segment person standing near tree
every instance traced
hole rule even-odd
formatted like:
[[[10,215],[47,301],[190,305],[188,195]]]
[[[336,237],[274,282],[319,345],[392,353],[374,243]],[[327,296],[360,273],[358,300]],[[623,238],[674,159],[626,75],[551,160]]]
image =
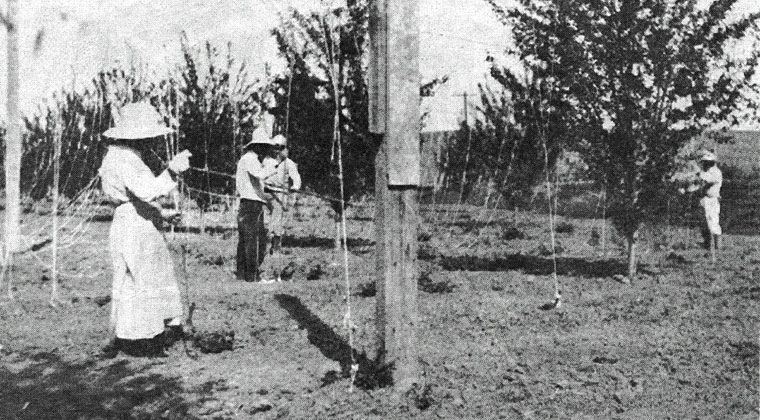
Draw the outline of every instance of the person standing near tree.
[[[722,231],[719,221],[720,209],[720,192],[723,180],[722,173],[716,164],[716,157],[714,153],[708,151],[703,153],[700,159],[700,168],[699,179],[702,185],[700,204],[704,211],[704,222],[702,228],[702,233],[705,248],[710,249],[711,243],[717,248],[720,246],[720,238]]]
[[[299,190],[301,187],[301,178],[296,163],[288,157],[288,153],[287,138],[282,135],[276,135],[272,140],[275,157],[264,161],[265,168],[272,168],[279,164],[276,175],[270,178],[267,182],[267,190],[270,194],[270,207],[271,211],[270,224],[270,230],[272,234],[271,251],[272,253],[280,251],[282,239],[284,232],[284,215],[288,210],[289,206],[290,190]]]
[[[181,329],[183,307],[171,257],[162,230],[163,220],[160,209],[152,201],[168,194],[177,187],[176,177],[189,168],[189,150],[177,154],[159,176],[155,176],[142,159],[142,151],[147,149],[150,141],[172,132],[155,109],[149,103],[132,103],[123,106],[118,115],[114,116],[115,126],[104,132],[103,136],[112,139],[99,171],[103,192],[118,203],[110,229],[110,250],[114,273],[113,277],[110,324],[112,335],[103,352],[110,357],[116,356],[124,340],[148,344],[145,351],[162,353],[161,342],[154,341],[168,328]]]
[[[264,222],[264,205],[268,204],[264,189],[264,185],[271,177],[275,176],[280,166],[280,161],[266,168],[262,163],[266,157],[272,153],[272,143],[264,128],[258,128],[253,132],[251,141],[244,146],[244,153],[237,164],[236,179],[236,185],[237,191],[240,196],[240,203],[238,215],[238,230],[239,234],[237,252],[237,278],[249,282],[261,282],[260,267],[264,260],[267,242],[267,232]]]

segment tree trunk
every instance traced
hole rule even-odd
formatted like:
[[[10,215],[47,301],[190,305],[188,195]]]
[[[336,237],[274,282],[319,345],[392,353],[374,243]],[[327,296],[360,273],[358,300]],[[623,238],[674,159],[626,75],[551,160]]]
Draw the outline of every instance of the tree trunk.
[[[508,136],[498,136],[499,142],[498,150],[495,161],[496,163],[496,167],[491,173],[488,179],[486,190],[486,194],[484,203],[484,207],[488,209],[491,199],[494,195],[496,191],[496,183],[500,175],[501,161],[505,142],[504,138]],[[511,164],[510,160],[507,171]]]
[[[20,203],[21,132],[20,117],[18,108],[19,96],[19,29],[17,23],[19,8],[17,0],[8,0],[8,7],[6,16],[7,46],[7,119],[5,171],[6,191],[5,236],[5,256],[4,261],[6,265],[12,264],[12,255],[19,247]],[[8,286],[9,295],[11,294],[10,279],[9,275],[8,280]],[[4,274],[9,271],[3,269]]]
[[[459,199],[459,204],[463,204],[465,197],[465,190],[467,182],[467,174],[470,158],[472,142],[472,138],[469,125],[467,125],[467,133],[468,137],[467,150],[466,152],[464,166],[462,170],[462,175],[460,183]],[[466,95],[465,98],[466,101]]]
[[[444,140],[445,148],[444,153],[445,151],[444,157],[442,163],[442,172],[441,177],[439,182],[440,186],[439,189],[442,189],[444,193],[444,197],[448,196],[448,192],[450,185],[451,176],[450,171],[451,171],[450,164],[450,155],[451,139],[447,136]]]
[[[470,196],[471,195],[475,194],[475,200],[476,200],[481,197],[483,193],[481,189],[479,188],[482,184],[483,180],[483,174],[479,174],[474,186],[473,191],[470,192]]]
[[[496,182],[494,178],[489,178],[488,183],[487,181],[486,193],[484,201],[484,209],[488,209],[491,201],[491,197],[493,197],[495,192],[495,188]]]
[[[637,250],[638,228],[636,230],[627,235],[628,255],[628,277],[630,281],[633,281],[636,275],[637,271]]]

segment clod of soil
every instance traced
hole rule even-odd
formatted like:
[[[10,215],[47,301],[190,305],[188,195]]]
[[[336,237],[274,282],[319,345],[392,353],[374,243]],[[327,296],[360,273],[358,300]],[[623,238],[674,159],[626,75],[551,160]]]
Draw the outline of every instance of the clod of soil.
[[[433,293],[440,294],[451,293],[457,286],[447,281],[434,282],[431,278],[429,272],[423,272],[418,280],[418,289],[423,291],[427,293]]]
[[[283,281],[288,281],[292,280],[298,268],[295,262],[291,261],[279,272],[279,278]]]
[[[560,303],[560,298],[554,298],[556,299],[552,302],[546,303],[538,308],[545,311],[554,309],[558,307]]]
[[[618,362],[618,359],[613,357],[603,356],[597,356],[592,359],[593,363],[604,364],[614,364]]]
[[[321,264],[316,264],[314,267],[310,268],[308,273],[307,274],[306,279],[309,280],[318,280],[326,273],[322,268]]]
[[[375,282],[371,282],[367,283],[363,283],[358,286],[358,292],[355,294],[362,297],[372,297],[376,296],[376,286]]]
[[[491,290],[494,291],[500,291],[504,290],[504,286],[498,281],[496,280],[492,280],[491,283]]]
[[[196,332],[192,338],[194,346],[198,348],[203,354],[214,353],[220,353],[224,351],[231,351],[233,348],[235,334],[234,331],[216,331],[214,332]]]
[[[732,349],[734,356],[740,359],[749,359],[756,360],[760,354],[760,346],[756,343],[748,341],[733,343],[729,343]]]
[[[614,280],[623,284],[630,284],[630,279],[624,275],[620,274],[616,274],[612,276],[613,280]]]
[[[254,414],[268,411],[272,409],[273,405],[268,399],[264,398],[257,398],[252,405],[250,410],[250,414]]]
[[[526,235],[520,230],[513,226],[505,226],[502,230],[501,237],[503,240],[508,241],[520,239],[525,239]]]
[[[406,397],[410,400],[417,409],[422,410],[426,410],[435,404],[436,400],[433,395],[432,388],[431,384],[427,384],[423,387],[416,385],[411,389],[407,393]]]
[[[598,231],[597,228],[592,228],[591,234],[590,235],[590,239],[586,242],[590,246],[596,246],[600,245],[601,241],[601,236]]]
[[[550,244],[542,243],[534,252],[535,254],[546,257],[552,256],[555,252],[557,256],[564,253],[564,247],[557,241],[554,248],[554,253],[552,252],[552,248]]]
[[[225,260],[223,256],[219,254],[213,255],[209,255],[202,252],[198,252],[196,257],[201,264],[213,266],[222,266],[225,264]]]
[[[434,248],[430,246],[424,244],[418,247],[418,259],[424,261],[435,260],[438,254]]]
[[[394,363],[383,364],[379,364],[372,362],[361,364],[356,376],[355,383],[358,388],[365,390],[373,390],[387,387],[393,384],[393,372],[395,369]]]
[[[672,252],[667,255],[666,260],[669,261],[673,262],[677,264],[684,264],[688,262],[686,258],[681,255],[674,252]]]
[[[565,222],[562,222],[558,223],[555,229],[556,234],[557,233],[564,234],[572,234],[575,230],[575,226],[571,223]]]
[[[107,304],[111,301],[111,296],[109,295],[106,295],[102,296],[98,296],[93,299],[94,302],[100,307],[101,307]]]

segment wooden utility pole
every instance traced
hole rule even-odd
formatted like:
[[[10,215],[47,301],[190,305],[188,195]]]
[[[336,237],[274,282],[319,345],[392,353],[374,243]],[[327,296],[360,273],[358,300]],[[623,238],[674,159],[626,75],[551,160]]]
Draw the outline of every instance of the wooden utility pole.
[[[417,303],[417,253],[418,187],[420,180],[420,166],[419,59],[418,0],[375,0],[371,3],[370,26],[370,130],[378,135],[381,145],[376,158],[376,200],[375,223],[377,260],[376,301],[378,358],[381,363],[393,365],[393,378],[396,389],[400,391],[408,390],[418,381],[419,373],[418,348],[416,331],[418,326]]]
[[[4,164],[5,168],[5,186],[6,190],[5,207],[4,251],[3,274],[7,273],[13,263],[13,255],[19,248],[20,202],[21,133],[20,118],[18,106],[19,100],[19,29],[17,23],[19,8],[17,0],[8,0],[8,6],[6,15],[0,17],[7,31],[6,41],[7,45],[7,128],[5,138],[6,151]],[[8,285],[8,295],[12,295],[9,276]]]
[[[463,101],[464,123],[466,127],[467,131],[468,141],[464,167],[463,169],[460,187],[459,204],[462,204],[464,200],[464,193],[467,180],[467,171],[469,166],[469,162],[471,153],[472,141],[471,129],[469,124],[468,113],[468,95],[466,91],[459,95],[453,95],[456,96],[463,96]]]

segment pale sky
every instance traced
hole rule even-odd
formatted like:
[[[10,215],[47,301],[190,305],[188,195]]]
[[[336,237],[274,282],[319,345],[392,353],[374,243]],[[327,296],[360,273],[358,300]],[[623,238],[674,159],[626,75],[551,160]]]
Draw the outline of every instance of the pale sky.
[[[63,86],[90,80],[97,70],[117,62],[138,62],[157,69],[167,68],[180,60],[179,33],[185,29],[191,42],[199,45],[208,40],[221,49],[231,40],[234,57],[247,61],[254,76],[263,73],[264,63],[273,63],[275,70],[279,68],[274,41],[269,35],[270,29],[277,24],[277,13],[292,5],[302,9],[324,7],[330,0],[28,0],[21,0],[22,111],[31,112],[40,99]],[[462,114],[462,99],[453,95],[464,92],[477,93],[477,83],[485,81],[488,68],[484,59],[489,52],[498,57],[509,44],[508,29],[497,21],[488,4],[481,0],[420,0],[421,57],[420,69],[424,79],[446,74],[450,76],[449,84],[440,92],[435,105],[440,111],[442,125]],[[735,13],[743,13],[760,10],[759,0],[740,0]],[[39,29],[45,29],[41,49],[36,55],[33,51],[34,41]],[[5,83],[0,83],[0,118],[4,113]],[[0,53],[0,74],[5,75],[5,55]],[[0,45],[5,45],[5,32],[0,30]]]

